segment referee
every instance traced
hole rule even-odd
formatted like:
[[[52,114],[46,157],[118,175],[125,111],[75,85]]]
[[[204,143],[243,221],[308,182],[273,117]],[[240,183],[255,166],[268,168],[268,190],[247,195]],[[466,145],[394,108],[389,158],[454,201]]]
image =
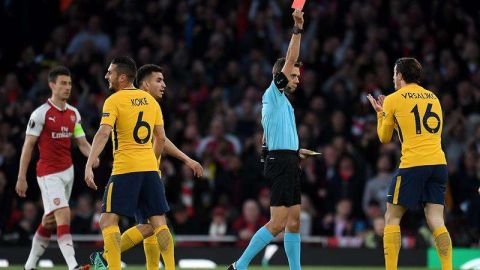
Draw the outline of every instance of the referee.
[[[247,248],[238,260],[229,266],[228,270],[246,270],[253,257],[269,243],[276,235],[285,230],[284,239],[284,245],[291,270],[300,270],[300,210],[301,196],[299,174],[299,157],[306,157],[313,152],[305,149],[299,149],[299,145],[293,108],[287,97],[295,91],[299,81],[301,62],[297,61],[299,54],[301,36],[303,32],[303,12],[297,10],[293,11],[294,26],[286,57],[277,60],[273,68],[273,81],[264,94],[262,100],[262,124],[264,131],[264,143],[268,147],[264,170],[265,176],[269,181],[271,188],[271,219],[267,224],[258,230],[252,238]]]

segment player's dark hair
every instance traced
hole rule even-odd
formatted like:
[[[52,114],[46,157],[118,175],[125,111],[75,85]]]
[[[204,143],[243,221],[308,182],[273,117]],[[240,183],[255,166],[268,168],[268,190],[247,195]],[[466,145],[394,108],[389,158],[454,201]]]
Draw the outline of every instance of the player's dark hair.
[[[272,70],[272,74],[275,75],[281,72],[282,69],[285,64],[286,60],[286,58],[280,58],[278,59],[277,59],[274,65]],[[304,65],[303,64],[301,61],[298,61],[294,64],[294,66],[299,68]],[[289,75],[287,74],[286,74],[287,76]]]
[[[400,58],[396,60],[395,64],[397,73],[401,73],[403,78],[406,83],[419,83],[421,78],[422,72],[422,67],[420,63],[414,58],[408,57],[403,57],[405,58]]]
[[[57,66],[49,71],[48,77],[48,81],[51,82],[55,83],[57,79],[58,76],[62,76],[62,75],[71,77],[71,75],[70,71],[67,67],[63,66]]]
[[[136,82],[138,87],[139,87],[144,80],[153,73],[156,72],[163,72],[163,70],[160,66],[153,64],[147,64],[140,67],[137,72]]]
[[[129,81],[129,82],[133,82],[135,79],[137,71],[136,63],[135,62],[131,57],[127,56],[122,56],[114,58],[111,62],[111,64],[115,64],[116,66],[116,70],[119,75],[124,74],[126,75]]]

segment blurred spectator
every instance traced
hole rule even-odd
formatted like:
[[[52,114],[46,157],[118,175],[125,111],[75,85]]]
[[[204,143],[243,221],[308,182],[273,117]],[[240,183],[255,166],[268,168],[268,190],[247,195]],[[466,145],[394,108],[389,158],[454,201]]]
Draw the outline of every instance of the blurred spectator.
[[[73,217],[71,223],[72,225],[71,230],[72,234],[88,234],[93,233],[92,229],[92,225],[94,214],[92,200],[91,196],[88,194],[81,194],[77,199],[76,205],[72,210]]]
[[[388,188],[392,177],[391,173],[392,163],[388,155],[381,155],[377,162],[377,174],[367,182],[363,195],[362,204],[363,209],[364,213],[368,213],[368,208],[371,201],[376,201],[380,205],[382,214],[386,208],[386,203]]]
[[[366,235],[365,238],[364,242],[364,246],[368,248],[383,248],[383,236],[385,224],[385,221],[383,217],[376,217],[373,221],[373,230],[369,230]]]
[[[242,215],[234,221],[232,228],[234,232],[239,238],[237,245],[242,246],[246,246],[253,235],[258,229],[268,222],[267,218],[261,215],[258,204],[253,200],[248,200],[244,202],[242,210]]]
[[[216,237],[218,237],[225,236],[229,230],[227,222],[225,215],[225,211],[224,209],[220,207],[216,207],[213,211],[212,222],[211,220],[209,231],[209,236]]]

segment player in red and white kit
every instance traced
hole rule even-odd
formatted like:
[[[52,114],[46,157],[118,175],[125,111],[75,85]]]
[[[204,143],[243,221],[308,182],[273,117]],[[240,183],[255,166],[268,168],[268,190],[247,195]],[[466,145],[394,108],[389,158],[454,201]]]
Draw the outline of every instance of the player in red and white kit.
[[[68,269],[88,269],[89,265],[79,266],[76,260],[70,229],[70,215],[69,200],[73,185],[74,174],[71,153],[71,139],[74,139],[83,155],[88,157],[91,149],[80,123],[81,118],[77,109],[66,103],[71,94],[72,82],[70,72],[66,67],[60,66],[50,70],[48,78],[52,96],[46,103],[36,109],[31,115],[26,132],[26,136],[21,155],[19,172],[16,187],[17,194],[21,197],[26,197],[27,184],[26,175],[34,146],[38,142],[40,157],[36,166],[37,180],[41,192],[44,209],[44,215],[32,241],[32,249],[25,265],[25,270],[35,269],[38,261],[48,245],[51,235],[56,223],[57,239],[60,250],[68,265]],[[97,158],[96,167],[100,163]]]

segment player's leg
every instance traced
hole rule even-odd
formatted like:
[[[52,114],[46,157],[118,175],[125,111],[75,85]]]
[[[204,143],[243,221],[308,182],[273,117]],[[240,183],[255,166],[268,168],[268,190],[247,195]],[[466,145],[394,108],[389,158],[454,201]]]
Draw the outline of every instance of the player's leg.
[[[301,268],[300,258],[301,248],[300,225],[301,200],[300,181],[300,169],[298,165],[298,157],[291,156],[290,161],[291,165],[286,168],[285,171],[289,177],[285,184],[285,188],[284,193],[286,197],[286,205],[289,206],[288,211],[288,215],[284,238],[284,248],[289,262],[290,270],[300,270]]]
[[[108,265],[109,269],[116,270],[121,270],[121,247],[120,249],[121,241],[121,236],[120,231],[118,226],[119,216],[114,213],[102,213],[100,220],[100,226],[102,234],[104,241],[104,252]]]
[[[55,219],[53,213],[42,216],[42,221],[38,227],[34,236],[32,240],[32,245],[29,256],[26,263],[24,267],[26,270],[35,269],[39,259],[44,253],[46,248],[47,248],[51,237],[52,232],[55,227]]]
[[[442,270],[452,270],[452,242],[448,231],[444,223],[444,206],[439,204],[427,203],[424,208],[425,214],[426,219],[429,227],[433,234],[438,255],[440,259],[442,266]]]
[[[154,236],[158,245],[159,251],[156,251],[153,245],[149,246],[150,249],[146,249],[147,265],[149,269],[158,269],[159,260],[158,259],[159,253],[161,253],[165,266],[166,270],[175,270],[174,245],[173,238],[166,222],[165,213],[169,211],[169,207],[166,198],[164,185],[158,173],[159,172],[149,172],[145,174],[145,179],[142,186],[141,195],[143,199],[139,204],[139,209],[143,216],[148,217],[150,223],[154,229]],[[146,239],[147,244],[149,243],[153,243],[154,239]]]
[[[245,270],[248,266],[253,258],[267,245],[272,241],[274,237],[285,229],[288,213],[288,208],[284,206],[275,206],[270,208],[271,218],[269,222],[264,226],[257,231],[253,236],[249,244],[241,256],[230,268],[241,270]]]
[[[269,243],[273,240],[274,237],[285,229],[288,215],[288,210],[286,198],[286,194],[288,194],[286,183],[291,176],[286,173],[286,168],[291,165],[288,159],[281,155],[275,156],[270,152],[264,167],[264,174],[270,183],[271,187],[270,210],[271,217],[269,222],[255,233],[247,247],[240,258],[227,269],[234,269],[245,270],[255,256],[259,252]]]
[[[169,229],[166,223],[165,215],[161,215],[159,216],[153,216],[148,219],[154,228],[155,235],[151,237],[156,237],[153,239],[146,239],[149,243],[153,243],[154,239],[156,240],[158,248],[158,253],[153,245],[150,247],[152,248],[151,253],[146,250],[147,264],[147,270],[158,269],[159,256],[161,253],[165,266],[166,270],[175,270],[174,245],[173,238]]]
[[[444,222],[444,199],[446,187],[446,183],[448,178],[448,171],[446,165],[432,166],[433,172],[426,184],[423,195],[423,200],[425,204],[424,210],[427,223],[434,236],[435,244],[442,266],[443,270],[452,270],[452,242],[448,231]]]
[[[398,169],[391,181],[387,196],[387,209],[385,214],[384,243],[384,250],[386,269],[388,270],[397,269],[398,259],[401,244],[400,221],[407,209],[416,209],[422,201],[423,185],[430,175],[431,171],[428,167],[424,166],[417,167]]]
[[[291,270],[300,270],[301,268],[300,258],[301,250],[300,224],[300,218],[301,206],[298,204],[288,208],[288,215],[284,238],[284,248],[287,255],[288,260],[289,264]]]
[[[383,240],[384,244],[384,250],[385,262],[386,270],[397,270],[399,251],[400,251],[401,243],[400,221],[407,209],[400,205],[395,205],[387,202],[387,207],[385,215],[385,219],[384,238]]]
[[[113,270],[121,270],[121,235],[118,225],[119,215],[131,217],[134,217],[137,209],[137,204],[141,186],[143,179],[145,173],[138,173],[129,173],[111,176],[107,186],[103,197],[102,214],[100,221],[100,228],[101,228],[104,241],[104,252],[106,256],[108,264],[108,269]],[[101,265],[100,260],[93,259],[97,262]]]
[[[72,236],[70,232],[70,209],[68,206],[55,210],[54,214],[57,225],[57,241],[62,254],[67,264],[69,269],[73,269],[78,266],[78,264],[75,258],[75,252],[74,250]]]
[[[149,237],[153,235],[153,227],[149,224],[139,224],[137,225],[132,227],[127,230],[121,234],[121,243],[120,245],[121,253],[123,253],[128,250],[135,246],[144,240],[144,239]],[[106,260],[106,253],[102,253],[102,257]]]

